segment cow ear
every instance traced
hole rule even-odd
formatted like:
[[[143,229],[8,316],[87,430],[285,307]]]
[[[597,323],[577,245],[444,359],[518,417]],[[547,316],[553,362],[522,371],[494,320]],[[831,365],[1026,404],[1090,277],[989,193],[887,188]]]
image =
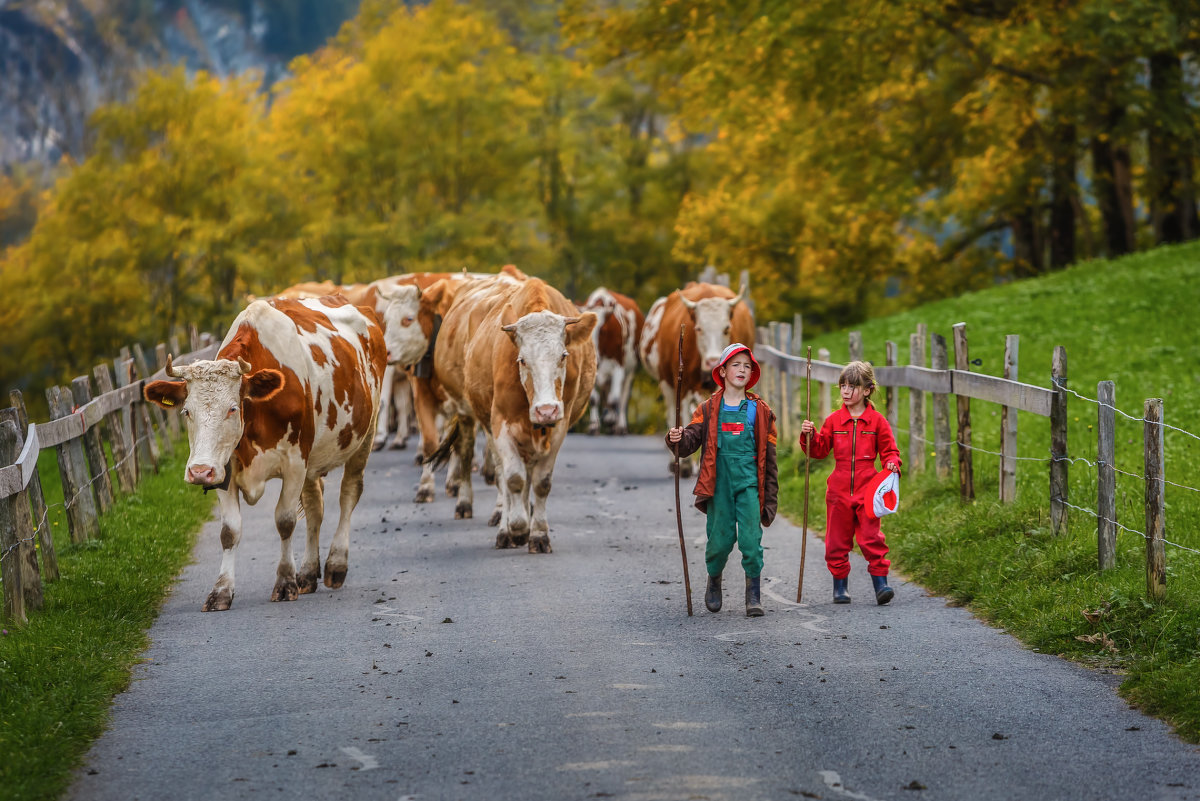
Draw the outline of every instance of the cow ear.
[[[515,342],[516,326],[518,319],[517,315],[511,304],[506,304],[502,311],[500,321],[502,330]]]
[[[593,312],[586,312],[573,320],[568,320],[567,327],[568,342],[573,343],[581,341],[586,339],[590,339],[592,332],[598,321],[598,316]]]
[[[436,313],[439,305],[444,297],[447,285],[446,279],[440,279],[425,289],[419,296],[422,307],[427,308]]]
[[[243,379],[243,397],[253,401],[268,401],[281,391],[285,382],[283,374],[279,371],[274,369],[261,369]]]
[[[144,399],[165,408],[171,408],[182,404],[188,396],[188,390],[186,381],[173,381],[158,380],[147,383],[144,387],[143,392]]]

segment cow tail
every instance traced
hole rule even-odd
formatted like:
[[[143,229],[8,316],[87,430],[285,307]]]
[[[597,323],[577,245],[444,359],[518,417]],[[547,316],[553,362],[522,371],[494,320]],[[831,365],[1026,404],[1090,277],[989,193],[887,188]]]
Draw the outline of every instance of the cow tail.
[[[448,423],[445,436],[432,454],[423,460],[423,464],[428,465],[435,471],[439,470],[446,465],[461,435],[461,425],[459,416],[455,416]]]

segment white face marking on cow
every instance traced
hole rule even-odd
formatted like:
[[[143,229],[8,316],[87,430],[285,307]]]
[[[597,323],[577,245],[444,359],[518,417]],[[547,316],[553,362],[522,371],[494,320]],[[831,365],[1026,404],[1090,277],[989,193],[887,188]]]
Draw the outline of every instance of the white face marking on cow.
[[[721,353],[729,344],[732,312],[733,306],[727,298],[707,298],[694,302],[691,308],[694,321],[697,347],[701,360],[701,369],[707,375],[719,364]]]
[[[420,290],[416,285],[383,286],[378,287],[378,293],[384,307],[382,315],[388,364],[410,365],[418,362],[428,349],[429,341],[416,319],[419,308]]]
[[[187,396],[180,411],[186,423],[189,442],[189,457],[185,472],[185,481],[195,484],[208,485],[221,483],[225,477],[225,468],[244,432],[244,419],[241,411],[243,371],[237,362],[220,359],[211,361],[200,361],[175,369],[187,384]]]
[[[529,313],[504,329],[512,338],[517,349],[520,379],[529,401],[530,420],[536,425],[553,425],[563,417],[562,389],[566,374],[566,361],[568,355],[566,329],[569,319],[549,311]]]

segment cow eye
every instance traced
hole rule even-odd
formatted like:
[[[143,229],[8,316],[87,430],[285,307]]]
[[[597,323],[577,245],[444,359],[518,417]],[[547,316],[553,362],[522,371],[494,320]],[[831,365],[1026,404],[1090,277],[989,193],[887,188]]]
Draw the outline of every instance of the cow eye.
[[[523,365],[525,364],[525,360],[523,356],[518,356],[517,360],[518,364]]]
[[[568,357],[570,351],[564,350],[561,355],[561,359],[564,360]]]
[[[730,330],[730,326],[726,326],[724,329],[724,334],[729,334],[731,329]]]
[[[232,405],[228,411],[228,416],[236,414],[239,410],[238,405]]]
[[[190,412],[188,408],[185,407],[180,410],[180,413],[185,417],[189,417],[191,416]]]

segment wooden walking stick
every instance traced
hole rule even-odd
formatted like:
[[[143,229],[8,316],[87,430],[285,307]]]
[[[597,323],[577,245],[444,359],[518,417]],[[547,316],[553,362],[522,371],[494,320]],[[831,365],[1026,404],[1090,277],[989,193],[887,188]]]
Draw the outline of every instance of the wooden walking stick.
[[[811,432],[807,436],[805,460],[804,494],[802,540],[802,552],[800,565],[796,603],[800,603],[802,594],[806,551],[809,496],[809,470],[811,447]],[[805,419],[811,421],[811,346],[807,347],[806,376],[806,404]]]
[[[689,572],[682,518],[680,495],[680,459],[677,447],[673,447],[675,458],[674,468],[675,482],[675,499],[679,540],[683,565],[688,616],[693,616],[693,611]],[[675,419],[676,427],[681,427],[681,387],[683,368],[683,341],[685,325],[681,325],[677,350],[678,358],[678,366],[675,387]]]

